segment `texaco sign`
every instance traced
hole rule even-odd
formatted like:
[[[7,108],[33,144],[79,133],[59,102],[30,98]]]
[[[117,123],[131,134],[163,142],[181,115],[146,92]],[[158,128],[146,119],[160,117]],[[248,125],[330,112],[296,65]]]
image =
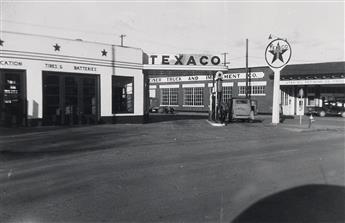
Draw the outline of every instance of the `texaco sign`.
[[[281,68],[286,65],[289,61],[291,57],[291,48],[290,44],[286,41],[282,39],[276,39],[272,41],[268,44],[268,45],[265,52],[265,59],[268,65],[272,68]]]

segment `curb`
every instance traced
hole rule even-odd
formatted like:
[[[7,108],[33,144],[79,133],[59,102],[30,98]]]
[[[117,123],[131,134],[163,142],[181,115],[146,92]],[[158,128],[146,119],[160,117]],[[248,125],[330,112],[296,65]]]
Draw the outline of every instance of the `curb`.
[[[227,126],[223,123],[218,123],[212,122],[208,120],[206,120],[209,124],[215,127],[222,127]]]
[[[337,132],[344,131],[345,129],[343,128],[309,128],[311,129],[305,128],[307,129],[303,128],[289,127],[280,127],[283,129],[290,130],[288,131],[301,132],[315,132],[328,131],[332,131]]]

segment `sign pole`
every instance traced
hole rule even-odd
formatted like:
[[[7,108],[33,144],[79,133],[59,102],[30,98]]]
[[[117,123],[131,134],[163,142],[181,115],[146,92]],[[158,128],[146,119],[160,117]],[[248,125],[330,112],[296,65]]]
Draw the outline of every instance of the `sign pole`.
[[[279,107],[280,87],[280,73],[281,69],[274,69],[274,78],[273,93],[273,97],[272,114],[272,124],[277,124],[281,121],[280,120],[279,114],[280,116]]]
[[[248,98],[248,39],[246,39],[246,86],[245,90],[246,98]]]
[[[302,94],[300,94],[299,108],[299,110],[302,110],[301,108]],[[302,125],[302,115],[301,111],[298,113],[300,113],[299,118],[300,116],[300,125]]]
[[[216,93],[215,102],[215,109],[214,107],[215,113],[215,122],[218,122],[218,90],[217,88],[215,95]]]
[[[298,105],[299,114],[300,118],[300,125],[302,125],[302,112],[301,112],[303,108],[304,105],[302,101],[303,99],[304,93],[303,88],[300,88],[299,93],[300,99]]]
[[[266,48],[265,55],[265,59],[267,63],[274,72],[273,94],[272,111],[272,124],[275,125],[279,124],[280,120],[280,96],[281,98],[280,91],[280,72],[286,65],[289,61],[291,57],[291,46],[287,41],[280,38],[277,38],[269,43]]]

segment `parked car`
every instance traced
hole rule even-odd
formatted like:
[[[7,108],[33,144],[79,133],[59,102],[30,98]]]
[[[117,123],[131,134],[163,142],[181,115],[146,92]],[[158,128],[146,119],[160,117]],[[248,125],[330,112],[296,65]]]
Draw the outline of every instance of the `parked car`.
[[[158,113],[159,107],[151,107],[149,111],[149,112],[154,113]]]
[[[175,111],[173,107],[161,107],[153,106],[155,107],[151,107],[150,110],[151,113],[169,113],[173,114],[174,112]]]
[[[229,104],[230,110],[230,116],[229,120],[252,120],[257,108],[257,101],[246,98],[235,97],[230,100],[230,106]]]
[[[315,115],[322,117],[328,115],[332,116],[339,115],[345,118],[345,100],[336,100],[334,101],[325,101],[322,107],[308,107],[308,109],[307,114],[310,115],[310,114]]]

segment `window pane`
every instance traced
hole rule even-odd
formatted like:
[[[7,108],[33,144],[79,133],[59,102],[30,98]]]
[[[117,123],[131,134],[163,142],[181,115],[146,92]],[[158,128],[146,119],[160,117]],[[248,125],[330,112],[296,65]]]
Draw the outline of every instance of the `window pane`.
[[[161,104],[164,105],[169,105],[169,90],[168,88],[164,88],[162,89],[161,90]]]
[[[184,105],[193,105],[193,88],[184,88]]]
[[[265,94],[265,86],[252,86],[251,88],[252,94],[255,94],[253,95],[258,94]]]
[[[203,95],[204,89],[205,88],[184,88],[184,105],[188,105],[193,106],[197,105],[198,106],[203,105],[203,99],[204,93]]]
[[[230,86],[227,86],[223,87],[223,95],[222,100],[223,102],[227,102],[231,99],[232,95],[232,87]]]
[[[152,98],[156,98],[156,89],[150,89],[149,92],[149,97]]]
[[[171,88],[170,91],[170,98],[169,96],[170,105],[178,105],[178,90],[180,89],[176,88]]]
[[[203,105],[203,88],[194,88],[194,105]]]
[[[245,94],[245,88],[247,87],[243,86],[239,86],[238,88],[239,92],[238,94]]]
[[[84,77],[83,80],[83,97],[84,95],[83,102],[83,106],[84,114],[90,114],[95,115],[96,113],[96,79],[94,78]]]

